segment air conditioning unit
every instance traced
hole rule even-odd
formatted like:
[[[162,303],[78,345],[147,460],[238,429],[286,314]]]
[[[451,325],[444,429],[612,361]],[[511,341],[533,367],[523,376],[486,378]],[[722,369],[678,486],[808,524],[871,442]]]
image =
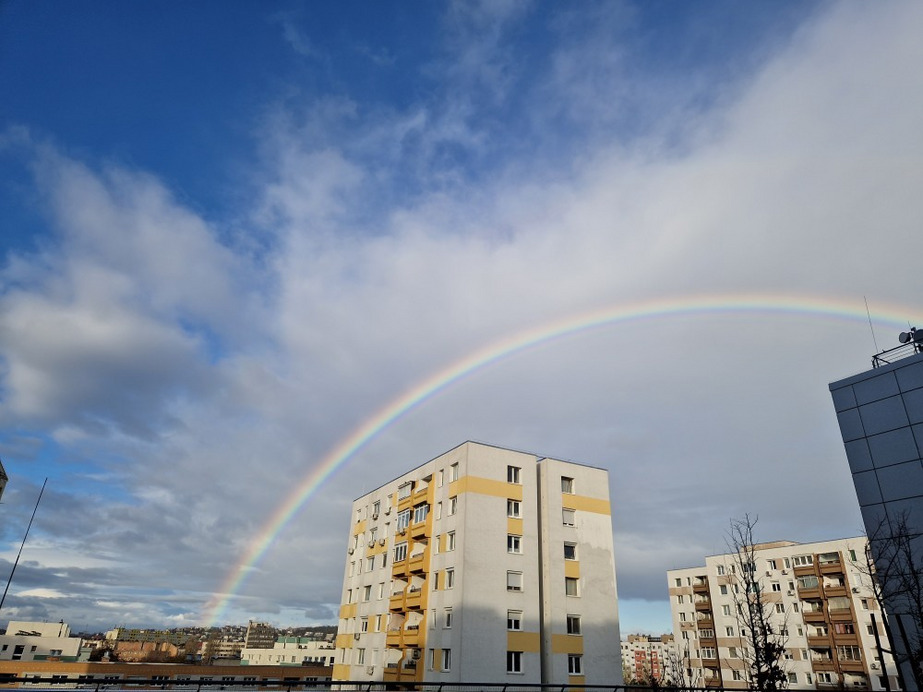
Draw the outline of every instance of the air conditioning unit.
[[[390,514],[391,512],[391,507],[387,507],[384,512],[384,513],[386,516]]]
[[[368,666],[366,669],[367,674],[370,675],[374,674],[374,670],[375,670],[374,666]]]
[[[852,587],[852,592],[858,594],[860,591],[860,589],[856,587]]]
[[[398,532],[399,535],[404,535],[407,533],[407,529],[405,528],[401,528]]]
[[[354,633],[354,638],[355,640],[359,640],[360,638],[360,633]]]
[[[375,545],[375,540],[373,539],[368,542],[368,546],[369,548],[373,548]]]
[[[354,548],[349,548],[348,550],[348,554],[350,555],[354,554]]]
[[[772,572],[768,570],[766,572],[766,576],[769,577],[773,576],[772,575]]]
[[[782,571],[781,569],[781,574],[786,575],[788,574],[788,570],[787,569],[783,569]]]
[[[379,518],[379,514],[377,513],[373,513],[372,518],[373,520],[377,520]]]
[[[794,596],[795,594],[795,592],[791,590],[789,590],[788,592],[787,590],[787,595],[790,596]]]
[[[386,542],[386,540],[382,538],[383,539],[379,539],[379,544],[380,546],[384,546]]]
[[[421,657],[421,650],[419,649],[413,649],[411,652],[411,659],[415,661],[420,659]]]
[[[880,666],[879,665],[878,663],[872,663],[871,662],[870,667],[872,670],[878,670]]]

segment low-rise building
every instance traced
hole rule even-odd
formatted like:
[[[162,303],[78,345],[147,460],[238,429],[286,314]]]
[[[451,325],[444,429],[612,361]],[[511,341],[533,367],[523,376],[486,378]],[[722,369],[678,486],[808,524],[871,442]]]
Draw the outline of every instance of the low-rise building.
[[[49,623],[25,621],[9,621],[5,635],[0,635],[0,661],[36,661],[52,659],[62,661],[76,661],[79,656],[82,640],[78,637],[70,637],[70,627],[62,621],[57,623]]]
[[[296,665],[333,665],[335,656],[335,648],[333,643],[325,641],[302,637],[280,637],[275,643],[272,649],[260,648],[246,648],[241,651],[241,665],[265,665],[270,664],[291,666]]]

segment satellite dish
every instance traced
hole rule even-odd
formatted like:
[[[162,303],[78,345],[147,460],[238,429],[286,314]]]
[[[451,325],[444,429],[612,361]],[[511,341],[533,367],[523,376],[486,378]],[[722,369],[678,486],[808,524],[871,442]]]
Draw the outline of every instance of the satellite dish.
[[[901,332],[899,336],[899,341],[903,344],[909,343],[912,337],[911,333],[905,332]]]

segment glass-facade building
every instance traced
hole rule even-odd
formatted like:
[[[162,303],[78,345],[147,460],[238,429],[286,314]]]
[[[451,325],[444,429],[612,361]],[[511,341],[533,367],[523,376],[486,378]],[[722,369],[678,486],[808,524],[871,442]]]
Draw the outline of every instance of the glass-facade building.
[[[908,530],[903,532],[913,547],[917,564],[923,565],[923,539],[918,538],[923,532],[923,353],[916,353],[833,383],[829,385],[867,534],[872,539],[872,554],[879,562],[882,554],[881,541],[887,541],[901,519]],[[889,601],[885,604],[896,647],[901,648],[909,641],[914,647],[922,640],[913,620],[899,603]],[[915,679],[909,667],[901,666],[907,683]]]

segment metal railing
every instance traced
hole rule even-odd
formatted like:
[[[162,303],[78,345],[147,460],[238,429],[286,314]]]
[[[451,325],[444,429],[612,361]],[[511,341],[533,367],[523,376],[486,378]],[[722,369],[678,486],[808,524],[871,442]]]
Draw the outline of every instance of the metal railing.
[[[90,690],[94,692],[109,692],[145,690],[170,690],[192,692],[207,690],[273,690],[321,692],[732,692],[726,688],[709,685],[701,687],[660,685],[656,686],[504,683],[449,683],[309,680],[303,679],[216,680],[197,680],[181,678],[161,679],[88,679],[4,675],[0,677],[0,688],[22,688],[37,692],[59,692],[63,689]]]

